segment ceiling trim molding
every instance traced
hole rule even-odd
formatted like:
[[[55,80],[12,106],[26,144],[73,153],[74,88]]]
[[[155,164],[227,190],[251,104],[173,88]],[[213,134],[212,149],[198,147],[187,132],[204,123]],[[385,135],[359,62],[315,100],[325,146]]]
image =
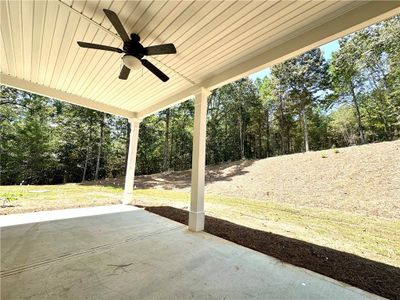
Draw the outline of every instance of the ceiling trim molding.
[[[7,86],[30,92],[47,97],[67,102],[72,104],[81,106],[103,112],[127,118],[137,118],[137,113],[125,110],[106,104],[95,101],[48,87],[28,81],[11,76],[0,73],[0,83]]]

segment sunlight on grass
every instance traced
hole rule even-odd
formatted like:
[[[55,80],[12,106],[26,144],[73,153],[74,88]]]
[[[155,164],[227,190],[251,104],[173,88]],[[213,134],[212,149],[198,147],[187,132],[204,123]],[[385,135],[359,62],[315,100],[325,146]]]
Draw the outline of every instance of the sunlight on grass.
[[[400,232],[400,220],[375,217],[368,217],[360,214],[317,208],[309,208],[260,200],[244,199],[213,195],[205,195],[205,206],[206,214],[215,217],[253,228],[271,232],[347,252],[378,261],[384,262],[393,265],[400,266],[400,236],[396,233]],[[190,193],[160,190],[136,190],[135,199],[143,205],[168,205],[180,208],[188,208],[190,201]]]
[[[46,210],[50,210],[74,207],[84,207],[102,205],[115,204],[119,203],[122,198],[122,188],[99,186],[85,186],[77,184],[67,184],[63,185],[53,185],[31,186],[0,186],[0,192],[20,193],[23,195],[18,198],[18,200],[13,202],[11,207],[7,207],[0,210],[1,214],[19,213],[24,212]]]
[[[397,266],[400,266],[400,221],[396,219],[391,219],[376,217],[369,217],[364,215],[336,210],[328,209],[304,207],[268,201],[228,197],[208,194],[205,198],[206,214],[215,217],[253,228],[275,233],[354,254],[374,260]],[[0,192],[22,193],[21,197],[12,203],[13,207],[7,207],[0,210],[1,214],[5,214],[75,207],[83,207],[101,205],[118,204],[122,198],[123,189],[119,187],[99,186],[88,186],[77,184],[66,184],[53,186],[0,186]],[[155,189],[139,189],[134,191],[134,205],[158,206],[165,205],[188,209],[190,202],[190,192],[185,192]]]

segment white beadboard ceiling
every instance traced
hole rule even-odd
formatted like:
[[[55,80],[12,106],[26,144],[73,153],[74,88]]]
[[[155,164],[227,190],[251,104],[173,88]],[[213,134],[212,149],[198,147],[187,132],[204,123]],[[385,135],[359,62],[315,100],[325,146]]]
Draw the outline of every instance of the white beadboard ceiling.
[[[155,1],[74,1],[70,0],[30,1],[1,0],[1,83],[46,95],[51,97],[127,117],[141,117],[157,111],[195,93],[199,87],[214,88],[239,77],[285,59],[355,30],[399,13],[400,1]],[[147,70],[132,71],[127,81],[117,79],[122,65],[121,54],[104,51],[80,48],[76,42],[85,41],[122,48],[122,43],[103,12],[103,8],[111,9],[117,13],[128,33],[135,32],[141,36],[141,43],[146,46],[164,43],[174,43],[177,49],[177,55],[153,56],[147,58],[171,78],[165,84]]]

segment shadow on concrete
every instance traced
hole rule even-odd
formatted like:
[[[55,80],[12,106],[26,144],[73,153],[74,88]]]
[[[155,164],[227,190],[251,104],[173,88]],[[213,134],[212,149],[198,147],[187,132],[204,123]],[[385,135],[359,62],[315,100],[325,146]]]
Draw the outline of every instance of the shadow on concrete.
[[[284,262],[313,271],[375,294],[384,297],[391,299],[399,299],[400,291],[400,268],[367,259],[356,255],[309,243],[299,240],[272,233],[250,228],[206,215],[205,227],[205,231],[211,234],[276,258]],[[145,210],[187,225],[188,223],[188,211],[168,206],[150,206],[144,208]]]
[[[156,174],[136,176],[135,179],[135,188],[142,189],[161,188],[167,190],[190,188],[191,182],[191,170],[187,170],[185,171],[177,171],[165,172]],[[207,167],[205,176],[206,184],[218,181],[230,181],[234,177],[243,175],[249,172],[244,169],[250,166],[254,163],[254,160],[243,160],[238,165],[238,162],[234,162],[217,166]],[[120,178],[111,178],[95,181],[87,181],[80,184],[84,185],[99,185],[117,187],[124,187],[124,177]]]

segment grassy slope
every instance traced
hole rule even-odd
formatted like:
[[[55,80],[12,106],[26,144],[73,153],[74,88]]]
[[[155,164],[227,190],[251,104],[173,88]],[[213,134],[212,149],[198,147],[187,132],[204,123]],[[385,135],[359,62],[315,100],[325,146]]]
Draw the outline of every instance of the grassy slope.
[[[208,167],[206,193],[228,196],[264,200],[268,200],[313,208],[318,207],[385,217],[390,217],[400,219],[400,140],[393,142],[388,142],[337,149],[338,153],[332,150],[302,153],[264,159],[239,162],[217,166]],[[170,174],[159,174],[141,177],[137,181],[137,185],[161,187],[189,191],[190,183],[183,181],[191,178],[187,172],[174,172]]]
[[[223,219],[249,227],[271,232],[332,248],[400,267],[400,227],[400,220],[378,217],[370,217],[360,214],[343,212],[338,210],[295,206],[290,204],[247,199],[235,198],[217,195],[206,195],[206,209],[207,215]],[[136,195],[136,203],[146,205],[168,205],[187,209],[190,195],[185,192],[152,190],[137,190]]]
[[[250,227],[268,231],[358,255],[400,267],[400,231],[399,208],[400,191],[395,183],[399,175],[400,143],[396,142],[340,149],[338,155],[328,151],[328,159],[322,157],[321,153],[316,152],[235,164],[210,168],[206,200],[206,211],[209,215]],[[14,207],[0,209],[1,214],[70,207],[78,207],[116,203],[122,198],[122,187],[91,185],[67,184],[55,186],[0,186],[0,193],[8,191],[22,192],[23,196],[14,203]],[[147,205],[168,205],[187,209],[190,196],[188,191],[187,172],[177,172],[168,174],[140,177],[139,185],[159,188],[155,189],[136,189],[135,194],[135,203]],[[273,189],[274,180],[279,180],[279,173],[288,174],[295,174],[295,180]],[[314,178],[299,179],[307,166],[314,169]],[[304,180],[313,180],[315,184],[309,185],[305,191],[301,190]],[[332,192],[332,189],[322,190],[330,183],[343,191]],[[360,184],[355,188],[346,183],[346,179],[355,181]],[[353,151],[353,160],[347,160]],[[349,172],[349,164],[353,168]],[[258,180],[265,182],[263,186]]]
[[[367,216],[374,216],[400,219],[400,140],[392,142],[387,142],[342,148],[336,151],[330,150],[295,154],[258,160],[249,160],[214,166],[207,166],[206,183],[206,194],[265,200],[313,208],[332,209],[363,214]],[[157,188],[169,190],[190,191],[190,171],[182,171],[140,176],[136,177],[135,184],[140,188]],[[99,182],[103,184],[123,186],[123,178]]]
[[[337,210],[294,206],[290,204],[256,200],[235,198],[217,195],[206,195],[206,213],[211,216],[231,221],[242,225],[275,233],[362,256],[374,260],[400,266],[400,221],[395,219],[372,217]],[[0,192],[9,191],[22,192],[22,197],[13,203],[14,207],[2,209],[2,213],[9,213],[71,207],[80,207],[118,203],[122,196],[122,188],[69,184],[56,186],[26,186],[0,187]],[[190,196],[188,192],[174,191],[168,191],[157,189],[135,190],[135,204],[146,205],[168,205],[180,208],[187,208]],[[33,193],[33,191],[48,191],[46,192]]]

